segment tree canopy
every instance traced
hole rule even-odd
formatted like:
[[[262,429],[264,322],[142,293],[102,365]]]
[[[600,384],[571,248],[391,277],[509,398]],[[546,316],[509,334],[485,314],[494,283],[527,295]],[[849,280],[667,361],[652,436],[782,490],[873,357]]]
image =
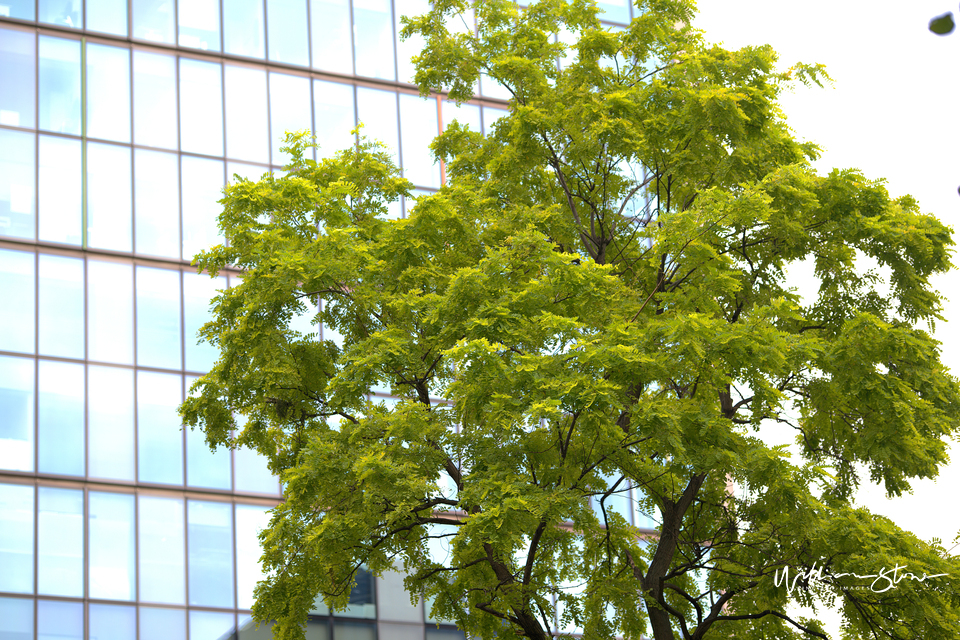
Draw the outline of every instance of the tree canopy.
[[[387,203],[412,193],[385,149],[361,137],[359,145],[314,162],[306,134],[288,136],[292,161],[283,174],[227,186],[219,222],[228,243],[197,255],[196,265],[212,275],[234,266],[243,273],[239,285],[219,294],[202,337],[220,348],[220,359],[181,408],[186,424],[204,428],[209,445],[251,446],[267,456],[284,484],[284,498],[262,536],[266,579],[257,587],[256,618],[276,621],[275,638],[296,639],[318,593],[332,606],[344,606],[357,568],[404,570],[407,590],[475,638],[512,634],[538,640],[573,629],[589,638],[824,638],[820,622],[796,615],[794,605],[841,607],[848,638],[953,639],[960,635],[960,563],[936,541],[926,542],[852,503],[853,490],[867,478],[899,496],[914,478],[934,478],[959,427],[960,389],[939,360],[939,344],[928,331],[941,316],[941,300],[928,278],[950,268],[951,231],[909,196],[897,197],[853,168],[816,174],[817,146],[794,139],[776,100],[794,82],[822,82],[824,70],[812,64],[781,71],[769,46],[724,51],[691,26],[692,0],[641,0],[630,26],[620,31],[601,25],[596,5],[585,0],[543,0],[522,8],[508,0],[434,0],[429,14],[406,21],[405,32],[425,39],[416,77],[423,94],[443,86],[452,100],[470,100],[481,72],[501,82],[512,94],[509,111],[486,136],[451,122],[432,147],[445,164],[446,185],[436,194],[420,197],[406,219],[387,219]],[[896,566],[915,575],[890,589],[850,588]],[[801,299],[789,274],[800,262],[811,266],[817,286],[813,299]],[[796,455],[763,439],[775,424],[794,430]],[[475,34],[447,27],[469,10],[477,17]],[[325,326],[323,337],[290,328],[295,317]],[[390,390],[399,403],[371,401],[370,389]],[[804,574],[793,589],[783,584],[783,573]],[[430,552],[440,540],[449,551],[444,558]]]

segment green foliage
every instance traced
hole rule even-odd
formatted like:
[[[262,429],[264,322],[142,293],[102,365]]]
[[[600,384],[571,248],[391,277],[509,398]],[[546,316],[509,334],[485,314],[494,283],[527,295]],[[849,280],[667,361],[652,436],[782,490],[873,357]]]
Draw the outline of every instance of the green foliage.
[[[282,478],[286,495],[262,537],[267,578],[257,589],[256,617],[277,620],[277,638],[297,639],[317,593],[333,607],[345,605],[357,566],[379,573],[400,565],[412,598],[427,597],[436,616],[454,620],[472,637],[491,638],[507,632],[541,640],[561,629],[579,626],[587,638],[824,638],[819,622],[796,618],[792,604],[842,607],[847,638],[956,638],[960,630],[959,562],[936,543],[926,543],[849,503],[863,471],[894,495],[909,490],[910,479],[934,477],[946,458],[945,439],[957,436],[960,389],[939,361],[938,343],[921,326],[940,318],[941,300],[928,278],[950,268],[951,229],[853,169],[817,175],[809,164],[818,149],[793,138],[776,101],[790,82],[823,82],[822,68],[802,65],[781,73],[768,46],[731,51],[704,46],[687,0],[641,0],[639,16],[624,32],[605,30],[587,0],[543,0],[523,9],[505,0],[436,0],[430,14],[408,21],[405,30],[425,37],[417,78],[423,92],[446,85],[455,99],[467,100],[480,73],[490,74],[513,93],[509,113],[486,138],[454,123],[433,145],[449,180],[437,194],[420,198],[407,220],[386,220],[387,203],[411,192],[383,150],[367,141],[318,162],[306,159],[304,133],[288,138],[293,159],[284,177],[238,182],[225,190],[220,226],[230,243],[197,255],[196,265],[214,275],[231,265],[243,271],[240,285],[220,294],[202,337],[220,348],[221,358],[181,408],[187,424],[204,428],[209,443],[255,446]],[[884,593],[848,589],[854,578],[896,566],[946,579],[906,580]],[[787,274],[801,260],[813,265],[819,293],[804,304]],[[633,508],[655,517],[657,538],[628,524],[617,504],[633,486]],[[291,319],[304,313],[343,336],[342,344],[291,330]],[[795,429],[798,458],[762,441],[774,422]],[[444,25],[469,6],[477,13],[479,34],[449,33]],[[819,569],[827,573],[790,591],[776,582],[777,572]],[[391,407],[367,399],[371,387],[389,388],[402,401]],[[573,31],[577,44],[567,47],[552,36]],[[429,552],[441,540],[450,548],[445,560]],[[863,262],[890,273],[887,286]]]

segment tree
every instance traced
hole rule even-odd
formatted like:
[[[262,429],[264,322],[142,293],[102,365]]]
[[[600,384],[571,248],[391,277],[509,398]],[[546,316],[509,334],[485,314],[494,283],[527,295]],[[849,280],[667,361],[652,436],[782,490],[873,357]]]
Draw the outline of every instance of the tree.
[[[960,630],[959,563],[937,541],[926,543],[850,502],[864,474],[895,496],[909,490],[911,478],[934,478],[958,429],[960,388],[939,362],[938,344],[924,328],[942,317],[929,275],[950,269],[951,229],[852,169],[817,175],[810,165],[818,148],[793,138],[776,101],[792,81],[821,82],[823,69],[801,65],[781,73],[770,47],[709,48],[691,25],[690,0],[641,0],[638,18],[623,32],[602,28],[594,5],[584,0],[544,0],[522,9],[507,0],[474,2],[479,34],[448,31],[445,24],[469,8],[463,0],[435,0],[430,13],[407,22],[405,31],[425,37],[416,77],[422,92],[445,86],[454,100],[468,100],[481,71],[501,82],[513,95],[510,111],[486,138],[454,122],[433,146],[446,165],[447,185],[435,195],[420,198],[407,220],[385,220],[386,203],[411,192],[383,149],[368,141],[317,162],[306,158],[306,135],[288,137],[292,161],[284,175],[226,187],[220,225],[229,243],[197,255],[196,266],[213,275],[232,264],[243,271],[242,283],[216,297],[214,319],[201,332],[222,354],[181,408],[186,424],[204,428],[209,445],[255,446],[282,478],[285,498],[262,537],[267,578],[258,586],[255,617],[278,620],[276,638],[296,638],[318,592],[333,606],[344,605],[358,566],[378,574],[399,564],[412,597],[428,597],[435,614],[455,621],[472,637],[514,634],[541,640],[572,623],[591,638],[824,638],[821,623],[794,615],[790,603],[824,606],[838,600],[851,638],[956,638]],[[616,505],[631,486],[637,507],[656,518],[656,537],[630,525]],[[791,286],[790,265],[812,263],[819,289],[815,300],[804,302]],[[795,429],[797,456],[760,439],[776,422]],[[343,345],[289,328],[298,314],[339,332]],[[871,583],[847,574],[887,576],[898,565],[896,588],[849,589]],[[386,387],[403,400],[393,406],[367,400],[371,387]],[[439,539],[450,546],[447,559],[432,558],[428,548]],[[783,572],[805,572],[794,590],[782,584]]]

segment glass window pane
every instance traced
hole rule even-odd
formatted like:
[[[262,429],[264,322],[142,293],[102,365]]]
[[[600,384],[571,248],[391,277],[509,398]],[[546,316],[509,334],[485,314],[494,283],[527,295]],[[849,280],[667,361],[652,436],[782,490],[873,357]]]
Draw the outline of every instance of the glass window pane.
[[[35,134],[0,129],[0,236],[31,239],[35,237]]]
[[[235,491],[277,495],[279,491],[278,479],[270,471],[267,465],[267,459],[255,450],[244,447],[234,451],[235,476]]]
[[[123,606],[96,604],[90,603],[89,608],[89,640],[130,640],[136,637],[137,626],[136,617],[136,608],[132,606]]]
[[[171,149],[178,148],[176,75],[175,57],[168,55],[133,51],[134,82],[134,140],[136,144]]]
[[[221,191],[224,184],[224,166],[222,161],[182,156],[182,186],[183,254],[184,259],[190,259],[200,251],[223,242],[223,237],[218,233],[217,218],[222,206],[217,202],[222,196]]]
[[[33,574],[34,490],[32,486],[4,484],[0,484],[0,566],[4,567],[4,571],[0,572],[0,590],[17,593],[33,593]]]
[[[84,355],[84,265],[82,259],[47,255],[39,255],[39,316],[38,337],[39,353],[49,355],[82,359]]]
[[[78,140],[40,135],[39,143],[39,239],[47,241],[76,245],[81,245],[82,221],[82,157],[81,142]]]
[[[136,577],[135,554],[134,495],[102,492],[89,492],[89,597],[116,600],[133,600],[135,596]]]
[[[220,51],[220,11],[219,0],[191,0],[188,2],[182,1],[178,3],[179,21],[179,46],[205,50]]]
[[[140,640],[186,640],[186,618],[185,611],[180,609],[165,609],[146,607],[139,607]]]
[[[396,34],[398,79],[403,82],[414,84],[413,78],[415,70],[411,58],[419,54],[424,46],[424,39],[418,34],[401,41],[399,35],[400,29],[402,28],[401,17],[405,16],[411,18],[426,14],[430,9],[429,0],[395,0],[396,25],[395,30]]]
[[[38,593],[52,595],[83,597],[83,516],[83,491],[45,487],[39,487],[38,492]]]
[[[34,603],[33,599],[19,598],[0,598],[0,640],[33,640]]]
[[[133,275],[131,265],[91,260],[88,264],[88,324],[87,328],[88,344],[88,359],[95,361],[128,364],[133,364]]]
[[[127,252],[132,251],[132,173],[130,147],[95,143],[88,143],[86,164],[87,176],[87,244],[91,247]]]
[[[82,5],[80,0],[39,0],[38,5],[38,22],[65,26],[79,29],[82,28]]]
[[[358,119],[364,126],[359,133],[371,140],[378,140],[385,144],[394,161],[398,164],[397,155],[399,147],[397,97],[395,92],[359,87],[357,87],[357,103]]]
[[[88,390],[89,472],[90,477],[124,480],[134,480],[134,387],[133,370],[109,367],[89,366],[88,371]]]
[[[267,15],[269,54],[269,60],[304,66],[310,66],[308,43],[306,0],[267,0]]]
[[[84,365],[40,360],[38,374],[38,468],[40,472],[69,475],[84,475]]]
[[[86,118],[87,134],[90,137],[122,142],[130,142],[130,49],[107,46],[92,43],[87,45],[86,56],[87,74],[86,78],[87,86],[86,96],[87,104]]]
[[[231,488],[231,458],[230,451],[222,446],[218,446],[215,452],[211,451],[206,443],[203,431],[199,429],[187,429],[186,433],[187,449],[187,485],[195,487],[203,487],[228,490]]]
[[[127,0],[86,0],[86,17],[88,30],[123,36],[127,36]]]
[[[263,0],[223,0],[224,48],[225,53],[261,59],[265,58]]]
[[[135,149],[134,157],[135,251],[139,254],[176,258],[180,256],[179,175],[178,156],[174,154],[140,149]]]
[[[439,133],[438,125],[437,100],[432,98],[427,99],[407,94],[399,94],[400,120],[402,124],[402,160],[404,177],[420,187],[440,188],[440,177],[439,164],[434,158],[429,146]]]
[[[267,509],[263,507],[250,505],[236,505],[236,523],[237,585],[238,601],[237,606],[242,609],[251,609],[254,601],[253,591],[258,581],[264,576],[260,563],[262,551],[258,537],[259,532],[267,527],[270,521],[270,515]]]
[[[84,640],[84,620],[83,603],[77,602],[67,602],[39,600],[37,604],[37,640]]]
[[[181,134],[180,139],[182,151],[217,156],[223,155],[223,124],[221,70],[220,64],[180,58],[180,116]]]
[[[312,66],[318,69],[349,75],[353,75],[353,61],[351,56],[345,53],[352,51],[350,16],[350,8],[348,0],[310,0],[310,7]]]
[[[0,306],[0,326],[4,327],[0,334],[0,350],[30,353],[34,352],[34,309],[35,257],[33,253],[0,249],[0,289],[3,293],[4,304]]]
[[[224,638],[232,637],[235,627],[233,614],[198,611],[191,611],[189,616],[190,636],[191,640],[220,640]]]
[[[39,36],[39,129],[76,135],[80,135],[81,83],[80,63],[81,55],[79,41]]]
[[[203,372],[209,371],[219,354],[217,348],[206,342],[198,343],[197,333],[204,324],[212,319],[211,309],[211,301],[218,291],[227,287],[226,278],[220,277],[215,279],[205,275],[184,272],[184,294],[185,314],[184,312],[186,369],[190,371]]]
[[[185,565],[183,500],[179,499],[140,496],[139,513],[140,600],[184,605],[185,593]]]
[[[133,24],[133,37],[141,39],[170,44],[174,44],[174,0],[132,0]]]
[[[315,130],[319,157],[327,157],[338,151],[355,145],[355,138],[350,132],[357,125],[354,106],[354,86],[345,84],[314,80]]]
[[[190,500],[188,504],[189,593],[191,605],[234,607],[233,543],[232,505],[228,503],[203,502]]]
[[[5,4],[8,13],[4,14],[5,16],[25,20],[35,20],[35,6],[33,0],[5,0]]]
[[[183,485],[183,457],[181,424],[177,409],[182,399],[181,375],[176,375],[139,371],[137,379],[138,425],[138,475],[141,482]]]
[[[172,369],[181,369],[180,304],[180,272],[166,269],[156,269],[137,266],[136,272],[137,361],[138,365]]]
[[[285,133],[303,130],[312,131],[310,107],[311,101],[309,79],[304,77],[270,73],[270,103],[272,150],[272,161],[274,165],[284,165],[289,162],[289,154],[280,152]]]
[[[7,29],[0,29],[0,125],[31,128],[34,126],[35,75],[35,35],[29,32]]]
[[[354,46],[356,71],[357,75],[391,80],[395,79],[395,68],[393,43],[394,39],[393,19],[390,0],[354,0]]]
[[[33,444],[34,440],[34,361],[30,359],[0,356],[0,469],[27,471],[33,470],[34,456]]]
[[[268,124],[266,71],[259,69],[255,69],[226,65],[224,69],[224,84],[226,111],[226,144],[228,157],[262,163],[269,163],[270,145]]]

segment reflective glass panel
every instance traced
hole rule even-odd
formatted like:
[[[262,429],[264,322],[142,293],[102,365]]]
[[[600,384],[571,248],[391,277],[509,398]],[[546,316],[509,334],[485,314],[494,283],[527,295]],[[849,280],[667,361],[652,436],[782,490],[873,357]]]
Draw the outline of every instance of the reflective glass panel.
[[[181,485],[183,481],[183,442],[180,418],[176,411],[181,401],[181,376],[168,374],[139,371],[137,376],[138,428],[138,473],[140,482],[148,482]]]
[[[310,65],[307,27],[308,26],[306,0],[267,0],[267,15],[269,56],[269,60],[303,66]]]
[[[180,145],[182,151],[217,156],[223,155],[223,121],[221,75],[221,68],[220,64],[180,58]]]
[[[234,628],[234,614],[199,611],[191,611],[189,615],[189,631],[191,640],[219,640],[233,636]]]
[[[130,120],[131,116],[130,89],[130,49],[92,44],[87,44],[86,57],[87,106],[86,117],[87,136],[97,138],[121,142],[130,142]]]
[[[87,171],[87,244],[91,247],[127,252],[132,251],[132,172],[130,147],[96,143],[87,143],[86,167]]]
[[[220,5],[219,0],[189,0],[188,2],[182,1],[177,3],[179,15],[179,46],[205,50],[220,51]]]
[[[190,259],[199,252],[223,241],[218,231],[216,219],[221,210],[221,205],[217,202],[222,196],[221,192],[224,182],[224,166],[222,161],[182,156],[182,190],[181,194],[183,229],[183,258]]]
[[[70,27],[79,29],[83,27],[82,21],[83,15],[81,0],[38,0],[38,9],[37,14],[38,22]]]
[[[186,618],[185,611],[180,609],[172,609],[144,607],[140,607],[139,612],[140,640],[186,640]]]
[[[32,239],[35,235],[35,134],[29,133],[0,129],[0,236]]]
[[[0,249],[0,289],[3,293],[4,304],[0,305],[0,325],[3,329],[0,333],[0,350],[33,353],[35,346],[34,320],[35,280],[35,256],[32,252],[14,251]]]
[[[39,259],[39,316],[38,337],[39,353],[49,355],[82,359],[84,355],[84,264],[82,259],[40,254]]]
[[[407,94],[399,94],[400,120],[402,128],[402,160],[404,177],[419,186],[439,188],[440,184],[439,162],[435,160],[428,146],[439,133],[438,124],[437,101],[432,98],[427,99]]]
[[[310,108],[311,102],[309,78],[282,74],[270,73],[270,104],[272,147],[272,161],[274,165],[284,165],[289,162],[289,154],[280,152],[280,147],[284,145],[283,139],[286,133],[312,129]]]
[[[199,429],[186,429],[187,460],[187,485],[195,487],[203,487],[228,490],[231,488],[231,458],[230,451],[222,446],[218,446],[214,453],[206,443],[203,431]]]
[[[133,37],[139,39],[170,44],[174,44],[174,0],[132,0],[133,26]]]
[[[38,470],[44,473],[84,476],[85,459],[84,436],[84,366],[79,364],[45,361],[40,361],[38,374]]]
[[[176,73],[175,58],[169,55],[133,51],[134,82],[134,140],[136,144],[171,149],[178,148]]]
[[[183,503],[181,499],[141,496],[139,502],[139,516],[140,600],[184,605],[185,593],[185,573],[184,522]]]
[[[224,84],[226,111],[226,144],[228,157],[262,163],[268,163],[270,156],[270,143],[268,127],[267,92],[266,71],[259,69],[226,65],[224,69]]]
[[[31,128],[34,126],[35,75],[35,35],[29,32],[7,29],[0,29],[0,125]]]
[[[136,577],[135,554],[135,507],[133,494],[98,492],[90,491],[89,496],[89,597],[116,600],[133,600],[135,596]]]
[[[127,18],[127,0],[86,0],[86,17],[88,30],[112,34],[120,36],[126,36],[128,23]]]
[[[5,16],[15,18],[26,20],[35,20],[35,6],[33,0],[5,0],[4,5],[6,11]]]
[[[135,454],[134,447],[134,387],[133,370],[109,367],[88,366],[88,409],[89,465],[88,472],[91,477],[124,480],[133,480],[135,476],[134,469]]]
[[[356,74],[363,76],[394,80],[395,75],[393,19],[390,0],[354,0],[354,45]]]
[[[402,27],[401,18],[404,16],[412,18],[425,14],[430,10],[429,0],[395,0],[395,5],[397,61],[398,77],[400,81],[414,84],[413,80],[415,69],[411,59],[413,56],[419,55],[424,46],[424,40],[419,34],[409,37],[405,40],[401,40],[399,34]]]
[[[396,92],[390,91],[384,91],[362,87],[357,87],[357,103],[358,119],[364,126],[360,133],[371,140],[377,140],[387,145],[387,150],[398,164],[397,156],[399,145],[397,102]]]
[[[352,51],[350,20],[350,8],[348,0],[310,0],[310,7],[312,67],[319,69],[349,75],[353,74],[353,57],[345,54]]]
[[[34,462],[34,361],[30,359],[0,356],[0,469],[27,471],[33,470]]]
[[[205,275],[185,272],[183,281],[184,291],[184,313],[186,369],[190,371],[205,372],[210,369],[218,356],[218,350],[212,345],[206,342],[198,343],[197,333],[203,325],[212,319],[210,309],[212,300],[218,289],[225,289],[227,285],[225,278],[221,277],[215,279]]]
[[[261,59],[265,58],[263,0],[223,0],[224,46],[225,53]]]
[[[234,451],[235,476],[235,490],[239,492],[249,492],[276,495],[278,491],[278,480],[270,471],[267,465],[267,459],[255,450],[244,447]]]
[[[130,640],[136,637],[137,625],[135,607],[98,604],[90,603],[89,608],[89,640]]]
[[[83,572],[84,528],[83,491],[46,487],[39,487],[38,492],[38,550],[37,554],[38,578],[38,594],[83,597]]]
[[[38,600],[37,605],[37,640],[84,640],[84,619],[83,602],[67,602]]]
[[[135,249],[136,253],[179,259],[180,244],[179,163],[177,154],[140,149],[135,149],[134,154],[134,200],[135,222]]]
[[[189,596],[191,605],[234,607],[233,543],[232,505],[228,503],[205,502],[190,500],[188,504]]]
[[[357,125],[354,104],[354,86],[345,84],[314,80],[315,134],[318,146],[318,156],[323,157],[330,156],[337,151],[345,149],[355,144],[355,138],[350,131]]]
[[[23,485],[0,484],[0,564],[4,569],[0,574],[0,591],[19,593],[33,593],[33,583],[34,519],[33,515],[34,503],[34,487]]]
[[[81,245],[82,221],[82,155],[81,144],[79,140],[40,135],[39,143],[39,240],[76,245]]]
[[[88,359],[95,361],[123,364],[133,364],[133,277],[131,265],[91,260],[88,263],[88,286],[87,290],[88,318],[87,332],[88,342]]]
[[[39,128],[45,130],[80,135],[81,120],[80,115],[81,104],[80,41],[40,36],[39,41]]]
[[[251,609],[254,601],[253,591],[257,583],[263,576],[260,561],[262,553],[258,537],[259,532],[269,525],[270,515],[265,507],[237,504],[236,509],[236,538],[238,607],[242,609]]]
[[[34,604],[33,599],[19,598],[0,598],[0,640],[33,640]]]
[[[171,369],[181,369],[180,302],[180,272],[166,269],[156,269],[137,266],[136,274],[137,361],[138,365]]]

